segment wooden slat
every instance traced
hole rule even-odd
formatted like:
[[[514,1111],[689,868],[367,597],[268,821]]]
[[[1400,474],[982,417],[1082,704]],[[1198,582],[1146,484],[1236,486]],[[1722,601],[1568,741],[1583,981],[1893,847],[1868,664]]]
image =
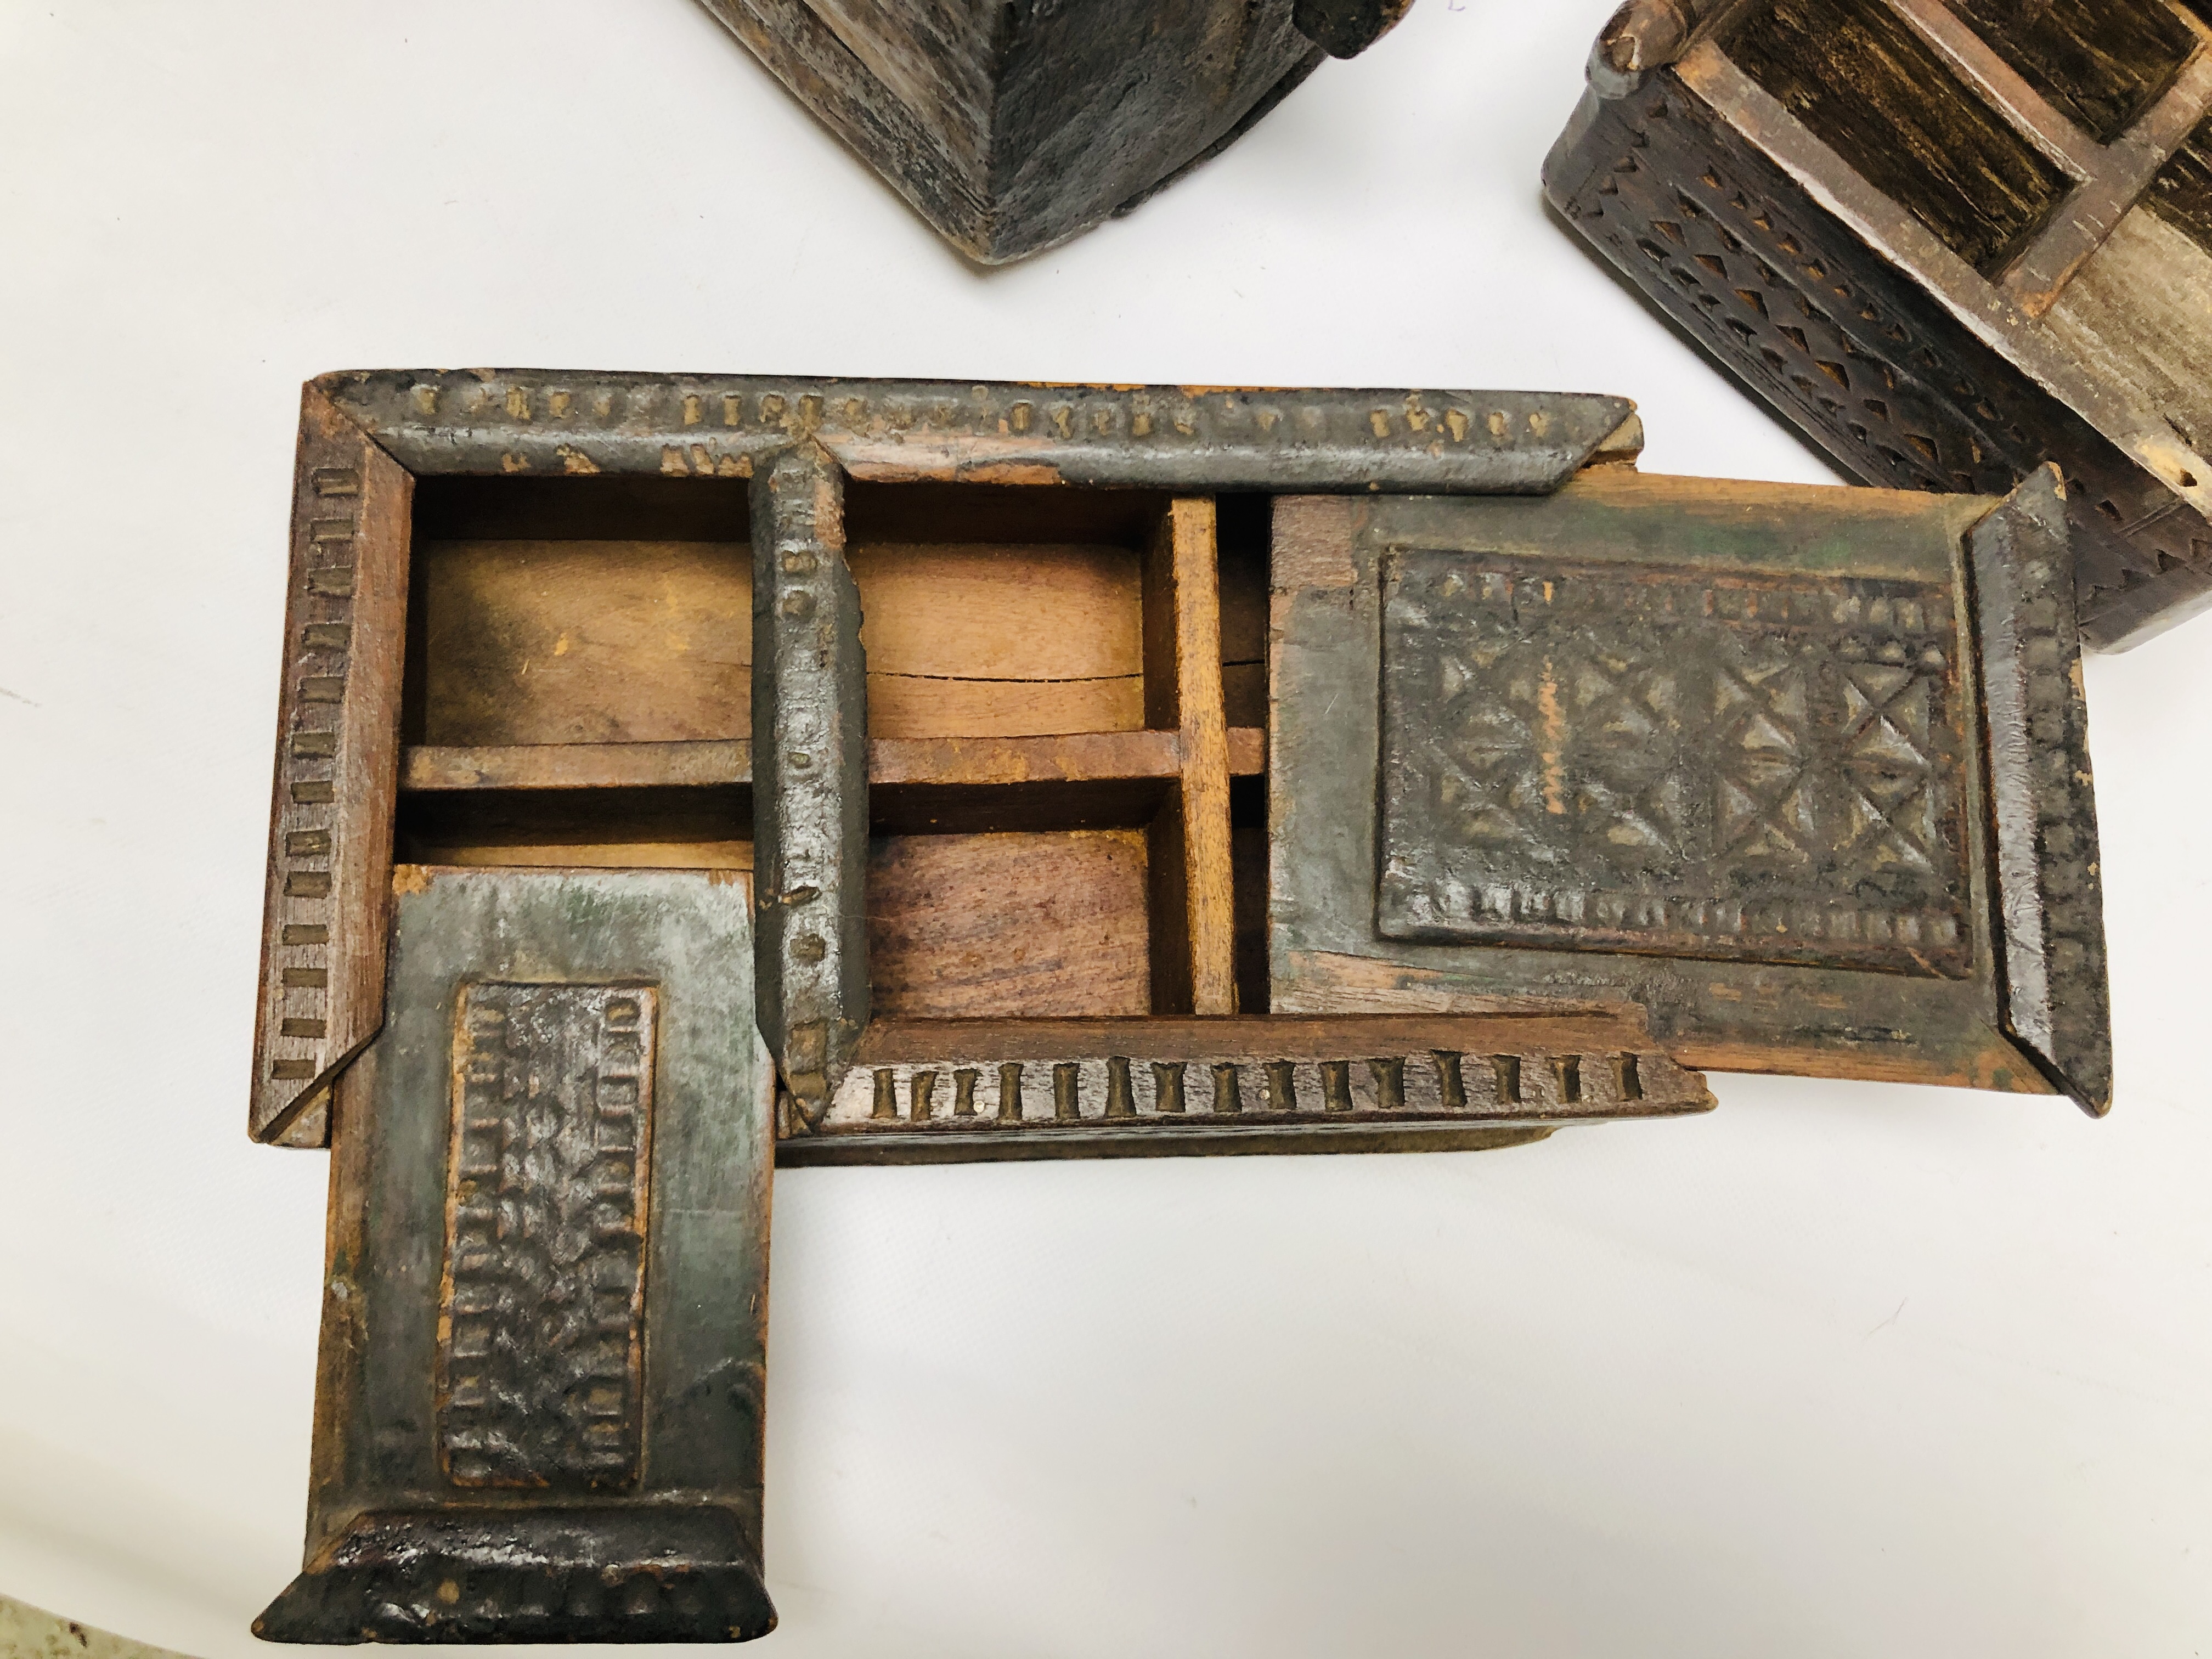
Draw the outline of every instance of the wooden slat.
[[[924,1062],[951,1055],[988,1054],[1009,1060],[1036,1060],[1145,1053],[1157,1058],[1200,1060],[1240,1056],[1326,1060],[1441,1050],[1510,1053],[1525,1048],[1574,1052],[1633,1052],[1655,1048],[1644,1010],[1632,1003],[1537,1000],[1519,1009],[1498,1012],[1212,1019],[1153,1017],[1139,1022],[1098,1018],[1012,1018],[967,1020],[956,1026],[887,1015],[872,1024],[855,1057],[859,1066]]]
[[[404,751],[399,787],[408,793],[726,786],[751,781],[751,744],[721,742],[459,746],[410,745]],[[1011,738],[878,738],[868,744],[872,784],[1002,785],[1181,777],[1182,767],[1181,735],[1176,731],[1143,731]],[[1259,728],[1231,728],[1227,733],[1229,775],[1256,776],[1265,770],[1266,733]]]
[[[1182,763],[1181,796],[1193,1012],[1205,1017],[1236,1013],[1233,896],[1229,792],[1230,763],[1221,665],[1221,619],[1214,502],[1209,498],[1178,498],[1163,526],[1172,562],[1177,706]]]
[[[254,1139],[307,1147],[327,1144],[330,1085],[381,1025],[395,804],[413,479],[313,387],[305,395],[296,464],[291,556],[249,1132]]]
[[[1136,731],[1019,738],[878,738],[869,743],[871,784],[921,783],[981,785],[1175,777],[1181,766],[1180,743],[1173,732]]]
[[[751,781],[751,744],[748,740],[705,742],[579,744],[471,746],[410,745],[404,753],[400,787],[409,792],[731,785]]]
[[[1142,557],[1134,549],[1110,544],[915,544],[855,545],[849,555],[865,616],[870,730],[896,738],[1012,737],[1137,729],[1144,725],[1139,630]]]

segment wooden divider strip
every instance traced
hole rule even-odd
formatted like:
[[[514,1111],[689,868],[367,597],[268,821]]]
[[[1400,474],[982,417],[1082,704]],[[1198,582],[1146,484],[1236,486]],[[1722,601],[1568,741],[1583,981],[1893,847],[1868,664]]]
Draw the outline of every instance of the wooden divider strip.
[[[1234,923],[1229,787],[1230,763],[1220,655],[1220,603],[1214,501],[1209,498],[1179,498],[1172,502],[1165,528],[1171,547],[1177,704],[1182,755],[1182,821],[1193,1013],[1222,1017],[1237,1012],[1234,968]]]

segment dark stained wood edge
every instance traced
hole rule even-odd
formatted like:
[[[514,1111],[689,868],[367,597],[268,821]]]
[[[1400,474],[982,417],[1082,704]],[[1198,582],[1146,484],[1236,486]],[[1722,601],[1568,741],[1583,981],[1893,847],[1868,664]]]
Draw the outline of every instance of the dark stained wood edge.
[[[760,1025],[783,1082],[805,1116],[824,1110],[869,1015],[865,898],[867,843],[865,656],[859,590],[845,559],[842,471],[821,447],[807,443],[782,454],[753,487],[755,617],[753,684],[757,992]]]
[[[2001,914],[2005,1024],[2050,1079],[2092,1115],[2103,1116],[2112,1104],[2112,1054],[2098,837],[2077,630],[2073,611],[2074,571],[2063,483],[2055,466],[2036,473],[1969,535],[1990,769],[1996,896]]]
[[[1410,9],[1413,0],[1296,0],[1291,16],[1297,29],[1334,58],[1343,59],[1358,56],[1394,27]]]
[[[413,478],[317,387],[306,388],[296,460],[291,549],[249,1127],[252,1139],[295,1146],[326,1145],[331,1082],[381,1026],[395,807]]]
[[[349,1478],[346,1426],[354,1418],[368,1351],[368,1301],[362,1279],[366,1270],[372,1157],[370,1103],[374,1097],[377,1053],[373,1046],[334,1083],[328,1111],[330,1162],[325,1227],[325,1269],[318,1347],[304,1560],[310,1565],[332,1547],[358,1511],[343,1500]]]
[[[855,479],[1141,487],[1194,494],[1237,490],[1548,494],[1627,429],[1634,404],[1622,397],[1477,391],[1131,387],[631,374],[517,368],[471,371],[352,370],[323,376],[315,384],[416,475],[626,474],[750,477],[792,446],[815,441]]]
[[[2006,1033],[1978,1020],[1959,1022],[1937,1046],[1872,1030],[1861,1040],[1823,1045],[1740,1039],[1725,1031],[1693,1030],[1665,1040],[1666,1050],[1682,1065],[1703,1072],[1794,1076],[1970,1088],[2037,1096],[2057,1092]],[[1299,950],[1287,953],[1285,967],[1299,988],[1293,994],[1277,993],[1278,1002],[1291,1001],[1294,1013],[1321,1006],[1338,1017],[1533,1013],[1544,997],[1470,990],[1450,972],[1330,951]]]
[[[1133,1133],[1109,1130],[1070,1132],[1046,1127],[994,1133],[987,1137],[829,1135],[782,1139],[777,1146],[778,1168],[895,1166],[1079,1158],[1088,1161],[1133,1158],[1368,1154],[1490,1151],[1534,1144],[1573,1124],[1460,1124],[1431,1121],[1364,1124],[1314,1123],[1144,1129]]]

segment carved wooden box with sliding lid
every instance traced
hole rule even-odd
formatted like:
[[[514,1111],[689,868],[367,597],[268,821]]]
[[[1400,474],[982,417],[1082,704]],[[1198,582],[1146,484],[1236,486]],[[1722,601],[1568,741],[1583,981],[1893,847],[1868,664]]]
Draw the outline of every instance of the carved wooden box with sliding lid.
[[[767,1203],[771,1164],[1502,1147],[1581,1124],[1708,1109],[1699,1065],[1960,1082],[2106,1104],[2109,1085],[2095,856],[2063,497],[2046,474],[2002,501],[1643,478],[1633,410],[1620,398],[1521,394],[1036,387],[533,373],[336,374],[307,392],[252,1127],[258,1139],[334,1149],[330,1266],[307,1567],[258,1628],[289,1640],[729,1639],[771,1625],[758,1558]]]
[[[2062,465],[2075,537],[2081,629],[2092,647],[2118,647],[2181,620],[2212,592],[2212,10],[2193,0],[1636,0],[1617,14],[1592,54],[1589,94],[1546,166],[1547,191],[1567,219],[1725,365],[1864,482],[1914,489],[2002,494],[2048,459]]]

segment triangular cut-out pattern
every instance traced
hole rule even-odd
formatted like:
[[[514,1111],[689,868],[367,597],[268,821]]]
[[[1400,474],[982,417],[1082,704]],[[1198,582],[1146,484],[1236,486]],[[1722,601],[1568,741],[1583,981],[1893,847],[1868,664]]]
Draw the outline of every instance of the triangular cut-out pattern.
[[[1703,574],[1520,569],[1514,561],[1402,553],[1387,611],[1382,918],[1387,930],[1449,938],[1548,939],[1613,947],[1689,940],[1697,951],[1785,959],[1831,957],[1936,971],[1962,971],[1969,952],[1960,813],[1965,792],[1955,620],[1943,590],[1899,581],[1714,579]]]

